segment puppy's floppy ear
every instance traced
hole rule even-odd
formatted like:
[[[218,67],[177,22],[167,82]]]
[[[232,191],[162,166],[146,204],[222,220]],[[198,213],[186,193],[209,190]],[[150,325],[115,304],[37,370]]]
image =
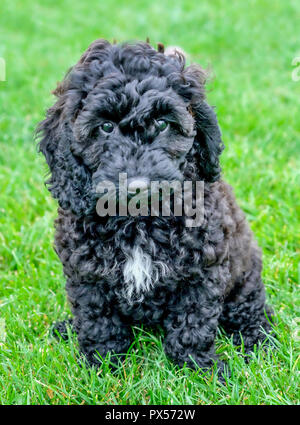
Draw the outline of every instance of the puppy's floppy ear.
[[[38,145],[39,151],[43,153],[49,166],[50,176],[46,183],[53,197],[58,200],[60,207],[64,209],[69,209],[77,215],[81,215],[88,210],[88,205],[86,197],[89,190],[91,179],[89,173],[79,159],[72,155],[71,146],[73,135],[70,125],[66,116],[65,105],[67,101],[66,92],[66,83],[65,81],[58,86],[54,93],[58,96],[57,102],[47,112],[46,118],[38,126],[36,134],[40,140]]]
[[[216,115],[212,107],[206,102],[204,89],[206,74],[200,67],[192,65],[187,70],[186,76],[192,83],[194,94],[192,97],[189,109],[195,120],[196,128],[196,134],[193,147],[193,156],[198,172],[199,177],[205,181],[210,182],[214,182],[220,178],[221,170],[219,160],[220,155],[223,151],[224,147],[221,137],[221,132],[218,123]]]
[[[194,142],[194,148],[195,152],[194,155],[199,175],[204,181],[213,182],[219,179],[221,172],[219,160],[220,155],[223,151],[224,147],[221,137],[221,133],[214,110],[204,101],[192,106],[192,111],[196,124],[196,136]]]
[[[58,98],[56,103],[47,112],[46,119],[39,124],[36,134],[39,139],[39,151],[44,154],[50,170],[50,177],[46,183],[54,198],[58,200],[60,206],[64,209],[69,209],[78,216],[93,212],[92,185],[90,172],[79,157],[73,154],[74,141],[73,126],[78,113],[82,108],[84,98],[102,75],[100,64],[106,57],[111,44],[107,40],[98,39],[91,44],[81,57],[76,65],[69,70],[63,80],[53,93]]]
[[[36,135],[40,140],[38,144],[38,150],[43,153],[45,157],[51,173],[55,171],[56,153],[57,148],[59,143],[60,123],[60,119],[62,112],[64,104],[63,98],[61,96],[52,108],[48,108],[45,119],[39,123],[36,131]],[[52,93],[56,95],[61,91],[59,84],[57,89]]]

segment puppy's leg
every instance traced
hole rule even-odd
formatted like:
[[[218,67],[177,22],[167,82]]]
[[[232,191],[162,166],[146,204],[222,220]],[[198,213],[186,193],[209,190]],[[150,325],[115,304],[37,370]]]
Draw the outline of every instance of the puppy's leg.
[[[73,319],[70,319],[66,320],[54,323],[52,330],[53,335],[57,338],[60,337],[64,340],[68,340],[68,333],[67,328],[70,327],[71,331],[74,331],[73,326]]]
[[[92,319],[81,317],[81,324],[78,333],[78,339],[81,352],[85,355],[90,365],[100,365],[102,362],[99,356],[104,359],[108,352],[112,353],[112,358],[110,359],[114,362],[119,362],[126,353],[131,343],[132,337],[131,327],[123,324],[117,314],[112,314],[110,315],[93,317]]]
[[[219,318],[222,308],[221,294],[217,294],[217,290],[213,292],[201,288],[191,288],[186,291],[174,303],[170,308],[168,315],[164,322],[166,333],[164,344],[167,355],[173,359],[181,367],[185,363],[190,367],[195,369],[198,366],[204,369],[210,368],[217,359],[215,352],[215,340]],[[219,369],[223,370],[224,366],[223,362],[218,362]]]
[[[85,355],[88,362],[92,365],[100,365],[101,361],[100,356],[104,359],[108,352],[112,352],[112,361],[117,362],[122,357],[121,354],[126,354],[132,340],[132,330],[129,324],[125,323],[119,315],[116,309],[114,300],[109,298],[107,293],[103,292],[102,286],[93,284],[85,283],[77,284],[79,283],[68,278],[66,287],[72,312],[74,316],[72,324],[72,328],[77,333],[80,351]]]
[[[265,304],[265,291],[260,274],[260,265],[254,263],[253,269],[249,272],[239,281],[225,300],[223,311],[220,318],[220,324],[229,335],[233,335],[233,343],[240,346],[242,335],[245,352],[251,352],[255,344],[263,341],[266,337],[262,330],[263,329],[268,332],[271,330],[270,322],[272,315],[272,309]]]

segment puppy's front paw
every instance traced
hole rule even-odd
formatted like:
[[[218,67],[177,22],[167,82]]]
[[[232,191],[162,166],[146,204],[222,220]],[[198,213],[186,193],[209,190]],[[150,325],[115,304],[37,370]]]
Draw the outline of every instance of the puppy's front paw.
[[[72,332],[73,330],[73,319],[68,319],[68,320],[57,322],[53,325],[52,330],[52,334],[57,338],[61,338],[65,341],[68,340],[68,328],[70,328]]]

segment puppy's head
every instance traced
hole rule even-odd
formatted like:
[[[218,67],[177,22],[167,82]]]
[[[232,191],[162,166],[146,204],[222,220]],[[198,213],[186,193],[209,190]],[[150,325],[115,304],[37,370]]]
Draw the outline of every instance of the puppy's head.
[[[57,101],[53,107],[49,109],[45,120],[41,122],[38,128],[40,139],[39,148],[46,158],[50,170],[49,189],[62,208],[71,210],[78,215],[85,215],[94,211],[97,197],[95,188],[100,181],[108,180],[117,185],[120,173],[127,173],[128,182],[134,185],[138,181],[146,185],[151,181],[195,179],[210,182],[216,181],[220,177],[219,156],[223,147],[215,113],[205,100],[204,87],[205,73],[197,66],[185,67],[185,56],[179,51],[163,52],[162,46],[157,51],[147,43],[112,45],[104,40],[97,40],[91,45],[53,93],[57,96]]]

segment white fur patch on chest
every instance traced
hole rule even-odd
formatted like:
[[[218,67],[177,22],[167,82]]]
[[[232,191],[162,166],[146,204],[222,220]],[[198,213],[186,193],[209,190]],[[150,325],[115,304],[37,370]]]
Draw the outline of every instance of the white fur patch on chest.
[[[124,295],[129,302],[136,301],[142,301],[144,293],[149,291],[152,287],[161,277],[166,275],[168,271],[168,267],[163,262],[157,261],[153,261],[150,255],[143,251],[143,249],[139,246],[132,247],[132,249],[124,265],[123,270],[124,281],[125,285],[124,290]]]

